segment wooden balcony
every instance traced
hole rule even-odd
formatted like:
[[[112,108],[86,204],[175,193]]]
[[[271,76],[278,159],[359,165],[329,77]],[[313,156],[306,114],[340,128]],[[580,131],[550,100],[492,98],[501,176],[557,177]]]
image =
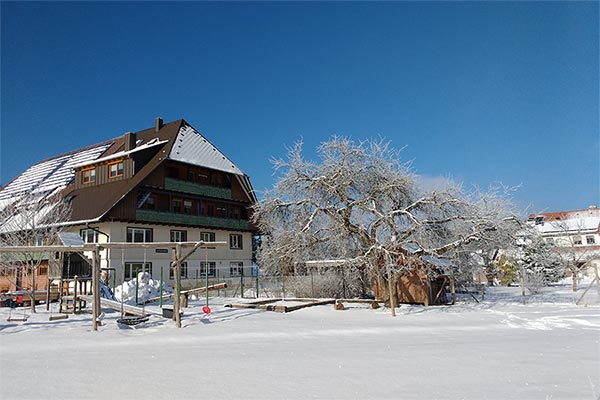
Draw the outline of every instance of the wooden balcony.
[[[136,209],[136,220],[140,222],[151,222],[164,224],[183,225],[202,227],[227,229],[236,230],[248,230],[249,226],[247,220],[210,217],[189,215],[185,214],[141,209]]]
[[[218,187],[200,184],[167,177],[165,180],[165,189],[167,190],[211,197],[232,200],[232,192],[230,188]]]

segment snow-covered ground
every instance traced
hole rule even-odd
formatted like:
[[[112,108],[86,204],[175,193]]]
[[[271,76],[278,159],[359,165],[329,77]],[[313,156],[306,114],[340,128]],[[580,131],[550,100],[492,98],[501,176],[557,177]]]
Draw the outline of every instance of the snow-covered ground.
[[[6,322],[10,309],[0,308],[0,398],[9,399],[312,399],[599,399],[600,392],[600,308],[594,287],[581,306],[573,304],[577,296],[570,293],[568,286],[553,287],[522,306],[518,288],[491,288],[480,305],[467,299],[454,306],[429,307],[401,305],[394,319],[386,309],[372,310],[362,304],[338,312],[330,305],[307,308],[285,314],[257,310],[224,308],[223,304],[240,299],[210,298],[212,313],[206,317],[202,311],[204,299],[192,301],[183,318],[183,329],[177,329],[172,321],[153,315],[144,326],[133,329],[120,329],[116,323],[119,313],[107,310],[98,332],[92,332],[90,314],[71,316],[65,320],[50,322],[44,304],[25,322]],[[23,315],[19,308],[14,314]]]

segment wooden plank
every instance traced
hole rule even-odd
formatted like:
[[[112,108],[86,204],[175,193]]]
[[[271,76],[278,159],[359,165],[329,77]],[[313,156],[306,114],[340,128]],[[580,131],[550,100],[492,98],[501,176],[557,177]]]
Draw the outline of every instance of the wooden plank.
[[[54,315],[49,317],[49,321],[53,321],[57,320],[68,319],[68,315],[66,314],[61,314],[59,315]]]
[[[141,309],[143,308],[125,304],[121,305],[121,302],[101,298],[101,306],[119,311],[121,311],[121,306],[124,312],[130,314],[141,316],[152,315],[162,316],[162,314],[147,310]],[[78,297],[79,299],[91,302],[93,299],[93,297],[88,295],[79,295]]]
[[[276,299],[262,300],[257,302],[234,304],[228,304],[224,307],[250,309],[258,309],[283,313],[295,311],[304,308],[320,305],[334,304],[336,299],[331,299],[319,301],[312,299],[284,299],[278,298]],[[280,301],[287,301],[306,302],[306,304],[291,306],[272,304],[268,304],[278,302]]]
[[[203,293],[206,291],[206,287],[202,287],[200,288],[196,288],[180,292],[180,294],[185,295],[193,294],[198,293]],[[223,289],[227,287],[227,283],[220,283],[214,285],[208,286],[208,290],[218,290]],[[160,296],[152,298],[145,301],[145,304],[151,303],[160,300]],[[174,294],[163,295],[162,298],[164,300],[172,298],[176,295]]]
[[[335,303],[335,299],[329,299],[331,300],[318,301],[310,303],[293,306],[286,306],[286,311],[284,312],[290,312],[298,310],[304,308],[316,306],[321,305],[326,305],[333,304]]]
[[[339,303],[360,303],[369,304],[374,302],[378,303],[382,303],[386,302],[382,300],[364,299],[337,299],[336,301]]]

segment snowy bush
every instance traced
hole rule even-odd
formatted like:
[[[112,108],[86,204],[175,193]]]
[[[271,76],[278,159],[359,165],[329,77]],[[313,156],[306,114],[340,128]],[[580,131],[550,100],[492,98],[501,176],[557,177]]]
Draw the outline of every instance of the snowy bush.
[[[135,304],[136,298],[136,285],[137,287],[137,302],[141,304],[152,298],[158,297],[161,295],[160,291],[161,281],[152,279],[152,277],[146,272],[140,272],[137,277],[123,283],[123,284],[116,287],[114,293],[116,299],[125,303]],[[166,282],[163,282],[163,294],[171,294],[173,291]]]

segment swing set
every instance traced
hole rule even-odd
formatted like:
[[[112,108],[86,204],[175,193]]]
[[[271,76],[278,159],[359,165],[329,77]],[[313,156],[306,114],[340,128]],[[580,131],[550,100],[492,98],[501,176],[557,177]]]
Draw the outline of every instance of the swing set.
[[[147,249],[172,248],[172,260],[169,267],[174,269],[175,287],[177,291],[178,295],[174,297],[174,310],[180,310],[180,304],[179,293],[181,264],[195,253],[199,248],[212,249],[221,246],[226,246],[228,242],[209,242],[199,241],[197,242],[161,242],[139,243],[120,242],[106,243],[85,243],[74,245],[26,246],[14,246],[0,247],[0,254],[5,253],[14,253],[25,252],[34,250],[38,252],[81,253],[92,252],[92,330],[97,331],[97,327],[101,319],[100,269],[100,251],[106,249],[129,249],[138,248]],[[179,312],[174,312],[174,317],[177,327],[181,328],[181,316]],[[188,250],[185,256],[181,254],[182,249]],[[207,303],[205,311],[211,312]],[[85,296],[78,296],[82,298]]]

